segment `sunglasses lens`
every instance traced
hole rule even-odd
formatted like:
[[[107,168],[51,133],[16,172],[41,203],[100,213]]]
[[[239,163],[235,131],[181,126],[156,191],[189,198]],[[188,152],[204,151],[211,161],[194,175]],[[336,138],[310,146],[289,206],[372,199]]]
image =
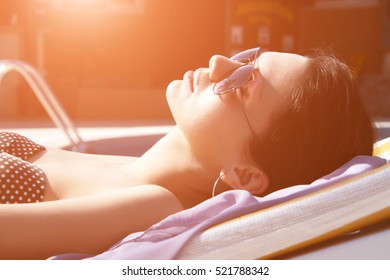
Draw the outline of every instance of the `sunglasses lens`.
[[[242,86],[243,85],[248,81],[251,76],[254,66],[250,64],[246,65],[244,65],[238,68],[234,71],[228,76],[226,78],[215,84],[213,90],[215,94],[222,94],[227,93]]]
[[[258,57],[259,52],[260,48],[251,48],[253,49],[246,50],[242,52],[236,54],[230,58],[232,60],[244,62],[248,62],[252,61]]]

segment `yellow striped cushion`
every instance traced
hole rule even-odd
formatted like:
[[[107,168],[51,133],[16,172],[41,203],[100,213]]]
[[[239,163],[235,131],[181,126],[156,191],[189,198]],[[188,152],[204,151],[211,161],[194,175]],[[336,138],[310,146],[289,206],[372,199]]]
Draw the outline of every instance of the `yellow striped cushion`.
[[[378,156],[383,158],[390,159],[390,137],[388,137],[375,143],[373,153],[374,156]]]
[[[272,207],[254,212],[225,222],[212,227],[193,237],[186,245],[176,258],[181,259],[266,259],[281,255],[309,245],[324,241],[331,238],[363,227],[390,218],[390,162],[383,166],[335,184],[323,190],[276,205]],[[377,142],[374,146],[373,155],[390,160],[390,137]],[[325,230],[320,228],[326,226]]]

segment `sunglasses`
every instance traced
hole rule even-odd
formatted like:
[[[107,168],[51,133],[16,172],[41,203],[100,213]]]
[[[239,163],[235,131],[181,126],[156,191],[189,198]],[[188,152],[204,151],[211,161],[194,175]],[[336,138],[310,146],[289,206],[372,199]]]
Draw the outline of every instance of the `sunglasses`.
[[[245,64],[239,67],[225,77],[220,81],[215,83],[213,89],[214,94],[220,95],[232,92],[240,88],[248,82],[252,77],[253,72],[256,68],[255,63],[260,54],[260,48],[258,47],[241,52],[231,57],[230,60],[240,62]]]
[[[213,89],[214,94],[221,95],[229,93],[233,93],[239,103],[246,120],[253,135],[256,139],[256,134],[249,120],[247,113],[245,112],[245,108],[236,92],[239,89],[247,83],[252,77],[254,71],[257,67],[256,63],[257,59],[260,55],[260,47],[241,52],[231,57],[230,60],[245,63],[236,69],[221,80],[215,83]]]

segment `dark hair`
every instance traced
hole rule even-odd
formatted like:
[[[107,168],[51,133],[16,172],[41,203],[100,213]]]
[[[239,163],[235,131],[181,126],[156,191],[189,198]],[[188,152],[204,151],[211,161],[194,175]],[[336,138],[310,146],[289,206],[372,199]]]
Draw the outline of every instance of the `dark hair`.
[[[270,181],[270,192],[286,187],[298,184],[306,184],[331,172],[357,155],[371,155],[374,141],[374,131],[369,117],[361,101],[357,81],[348,66],[332,55],[318,54],[309,56],[308,68],[303,78],[291,94],[291,105],[288,109],[277,113],[272,124],[264,134],[252,143],[250,149],[255,161],[265,172],[268,176]]]

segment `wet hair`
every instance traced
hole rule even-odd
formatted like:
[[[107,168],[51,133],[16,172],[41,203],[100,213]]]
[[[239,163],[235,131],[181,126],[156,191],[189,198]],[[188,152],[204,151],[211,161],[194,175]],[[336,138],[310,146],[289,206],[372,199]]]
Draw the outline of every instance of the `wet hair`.
[[[291,95],[291,106],[276,113],[274,121],[264,133],[250,145],[250,151],[254,160],[265,172],[269,176],[270,186],[268,193],[289,186],[309,183],[333,171],[357,155],[371,155],[375,137],[371,121],[360,99],[359,87],[356,78],[347,65],[339,60],[333,55],[322,53],[318,53],[309,56],[307,71],[300,83],[296,86]]]

